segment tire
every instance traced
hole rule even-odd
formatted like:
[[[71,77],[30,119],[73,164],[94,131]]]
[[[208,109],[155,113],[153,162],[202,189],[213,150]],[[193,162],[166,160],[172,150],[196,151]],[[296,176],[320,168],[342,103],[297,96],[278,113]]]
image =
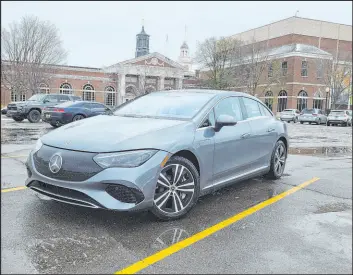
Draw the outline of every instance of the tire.
[[[80,120],[86,118],[82,115],[75,115],[72,120],[73,121],[75,121]]]
[[[165,221],[178,219],[186,215],[196,203],[198,199],[200,191],[199,180],[200,179],[198,171],[192,162],[184,157],[175,156],[170,158],[160,173],[159,179],[155,189],[154,200],[152,208],[150,211],[159,219]],[[187,184],[189,185],[181,190],[189,190],[185,192],[178,191],[178,186],[183,186]],[[175,172],[177,172],[176,185],[174,184]],[[185,184],[180,184],[182,180],[184,180]],[[181,174],[177,175],[179,171]]]
[[[41,113],[37,110],[31,110],[28,115],[27,117],[30,122],[33,123],[38,123],[40,121],[41,117]]]
[[[285,145],[283,141],[279,140],[278,140],[276,144],[272,153],[271,159],[270,170],[265,176],[266,176],[266,178],[274,180],[277,179],[281,178],[282,175],[285,168],[286,161],[287,157],[287,150]],[[277,167],[278,163],[280,165],[279,170]],[[280,155],[279,156],[281,160],[280,161],[278,157],[276,156]]]
[[[20,117],[13,117],[13,121],[14,120],[17,122],[21,122],[25,119],[24,118]]]
[[[301,121],[300,124],[303,124],[305,122]]]
[[[319,119],[317,123],[317,125],[321,125],[321,120]]]

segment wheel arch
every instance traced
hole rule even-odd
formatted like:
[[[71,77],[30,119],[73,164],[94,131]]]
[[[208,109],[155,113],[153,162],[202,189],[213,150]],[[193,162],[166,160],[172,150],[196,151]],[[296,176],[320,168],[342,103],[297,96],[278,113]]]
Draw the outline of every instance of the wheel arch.
[[[38,107],[33,107],[29,109],[28,114],[32,111],[34,110],[38,110],[41,114],[42,113],[42,109]]]
[[[280,141],[284,142],[286,149],[286,155],[288,155],[288,150],[289,144],[288,139],[284,136],[280,136],[277,141],[278,141],[282,140]]]
[[[183,150],[181,150],[173,154],[172,156],[180,156],[185,158],[192,162],[196,168],[200,176],[200,163],[198,159],[195,154],[191,151],[186,149]]]

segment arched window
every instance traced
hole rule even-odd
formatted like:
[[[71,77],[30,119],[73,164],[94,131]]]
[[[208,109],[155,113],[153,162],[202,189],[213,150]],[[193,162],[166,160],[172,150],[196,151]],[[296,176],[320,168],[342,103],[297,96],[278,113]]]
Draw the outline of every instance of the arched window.
[[[317,91],[314,95],[313,100],[313,108],[318,109],[323,109],[323,104],[324,98],[322,96],[321,91]]]
[[[38,91],[38,93],[43,94],[49,94],[50,92],[49,86],[47,84],[43,83],[42,82],[39,86]]]
[[[135,98],[137,94],[137,90],[135,86],[131,84],[127,86],[125,90],[125,101],[127,101],[131,100]]]
[[[297,102],[297,108],[300,112],[301,111],[306,108],[307,108],[307,99],[308,95],[306,91],[302,90],[298,93]]]
[[[282,112],[283,110],[287,108],[287,101],[288,97],[286,91],[282,90],[279,92],[278,99],[277,110],[278,112]]]
[[[12,89],[11,91],[11,102],[16,102],[17,100],[17,96],[16,91],[15,93]]]
[[[267,91],[265,94],[265,104],[272,112],[273,102],[273,93],[271,91]]]
[[[87,84],[83,86],[83,100],[86,101],[95,101],[95,95],[94,88],[91,84]]]
[[[72,86],[68,83],[63,83],[60,87],[60,94],[73,94]]]
[[[110,86],[106,86],[108,87],[105,87],[105,104],[108,106],[114,106],[116,101],[116,96],[114,95],[116,95],[114,87]]]

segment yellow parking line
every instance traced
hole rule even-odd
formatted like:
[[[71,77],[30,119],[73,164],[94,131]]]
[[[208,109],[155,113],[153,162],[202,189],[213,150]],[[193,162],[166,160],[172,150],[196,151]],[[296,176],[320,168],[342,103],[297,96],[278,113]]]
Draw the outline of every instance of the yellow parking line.
[[[21,187],[17,187],[11,188],[1,189],[1,193],[16,191],[25,189],[28,187],[24,186],[19,186]]]
[[[319,180],[319,178],[315,177],[310,180],[303,183],[280,194],[275,196],[252,207],[227,219],[200,232],[190,237],[172,245],[167,248],[160,251],[123,269],[114,273],[115,274],[133,274],[142,270],[155,263],[160,261],[165,258],[205,238],[225,228],[266,207],[278,201]]]
[[[6,158],[15,158],[28,157],[28,155],[20,155],[18,156],[2,156],[0,157],[5,159]]]

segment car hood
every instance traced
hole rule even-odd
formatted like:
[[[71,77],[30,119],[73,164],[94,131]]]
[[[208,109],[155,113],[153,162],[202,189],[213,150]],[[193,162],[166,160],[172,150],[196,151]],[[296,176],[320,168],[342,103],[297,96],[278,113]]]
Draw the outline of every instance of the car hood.
[[[114,116],[100,115],[95,117],[85,119],[68,124],[52,131],[41,138],[43,144],[54,147],[72,150],[91,152],[109,152],[150,148],[173,152],[174,148],[183,143],[190,144],[193,140],[194,136],[193,132],[194,124],[190,121],[185,121],[162,119],[122,117]]]
[[[18,106],[24,106],[33,105],[37,105],[41,103],[42,102],[34,101],[16,101],[18,102],[13,102],[9,103],[9,105],[12,104]]]

